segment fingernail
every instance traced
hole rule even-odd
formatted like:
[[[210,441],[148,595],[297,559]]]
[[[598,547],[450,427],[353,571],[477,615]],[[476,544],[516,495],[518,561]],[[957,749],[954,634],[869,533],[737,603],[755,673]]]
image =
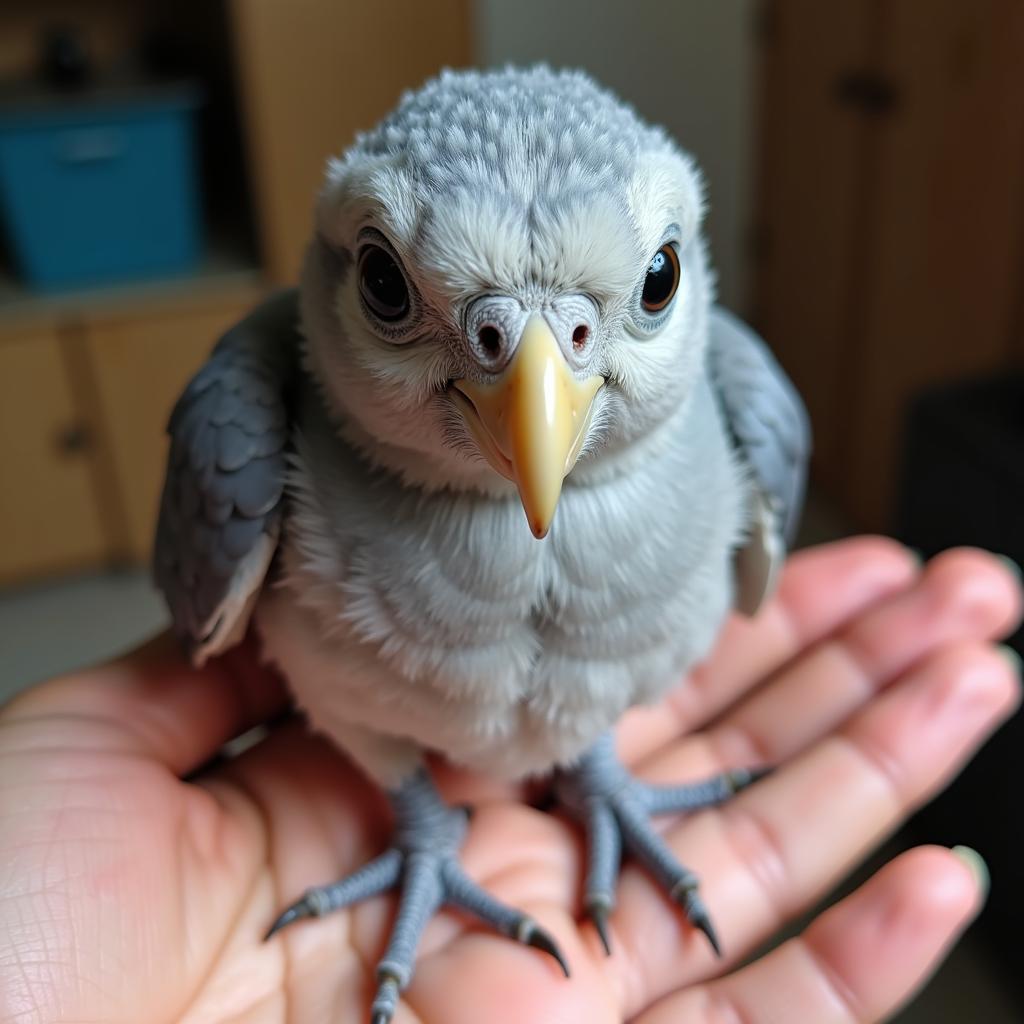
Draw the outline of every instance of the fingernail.
[[[1000,644],[997,648],[998,651],[1009,664],[1011,668],[1019,678],[1024,679],[1024,660],[1018,652],[1011,646],[1007,644]]]
[[[1000,554],[995,554],[998,559],[1016,579],[1020,583],[1024,583],[1024,572],[1019,564],[1008,556]]]
[[[981,897],[981,902],[984,903],[987,898],[990,888],[990,874],[986,863],[980,854],[972,848],[965,845],[957,845],[951,848],[951,852],[968,868],[974,879]]]

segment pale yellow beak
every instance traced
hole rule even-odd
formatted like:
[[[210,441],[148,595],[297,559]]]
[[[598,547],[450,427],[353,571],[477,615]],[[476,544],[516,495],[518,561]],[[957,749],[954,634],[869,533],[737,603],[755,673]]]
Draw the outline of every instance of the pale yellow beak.
[[[595,375],[580,383],[570,370],[546,321],[536,313],[527,321],[511,363],[495,383],[480,385],[464,379],[454,382],[452,395],[481,451],[493,468],[516,484],[531,528],[537,539],[547,534],[558,502],[564,477],[573,469],[584,443],[595,397],[605,380]]]

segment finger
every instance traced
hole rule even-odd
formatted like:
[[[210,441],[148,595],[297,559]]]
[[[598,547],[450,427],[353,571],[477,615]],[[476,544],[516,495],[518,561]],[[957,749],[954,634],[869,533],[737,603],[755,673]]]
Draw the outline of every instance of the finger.
[[[353,910],[331,914],[308,926],[288,927],[267,944],[260,940],[276,917],[307,888],[332,882],[366,863],[386,846],[391,817],[382,792],[323,737],[313,734],[303,719],[295,717],[272,729],[267,737],[237,757],[218,762],[192,781],[209,792],[226,813],[224,817],[244,829],[235,858],[239,872],[256,876],[246,922],[238,928],[243,942],[263,957],[281,956],[287,967],[290,1015],[296,1020],[322,1020],[328,1006],[333,1020],[360,1020],[366,1013],[369,966],[380,956],[389,915],[385,898],[373,898]]]
[[[771,776],[718,809],[704,812],[670,830],[669,840],[679,856],[702,877],[702,889],[729,958],[740,956],[821,895],[861,856],[956,773],[983,739],[1012,712],[1019,699],[1019,683],[1009,661],[993,649],[974,644],[939,651],[850,719],[841,731],[825,738]],[[658,995],[719,969],[679,916],[666,913],[665,901],[642,874],[627,870],[620,888],[620,909],[613,919],[624,954],[618,966],[624,982],[636,986],[634,1007],[644,1005],[640,997]]]
[[[709,1024],[726,1019],[762,1024],[774,1021],[813,1021],[817,1024],[858,1024],[886,1019],[919,989],[978,910],[983,897],[974,874],[953,852],[934,847],[911,850],[887,865],[857,891],[824,913],[800,936],[731,975],[671,996],[637,1018],[636,1024]]]
[[[197,670],[186,661],[174,639],[165,634],[114,662],[43,683],[15,699],[3,713],[10,718],[52,716],[56,726],[82,736],[75,723],[88,722],[101,727],[104,747],[116,746],[160,760],[178,775],[186,775],[215,755],[225,742],[254,725],[274,717],[286,707],[287,697],[281,678],[260,662],[253,638]]]
[[[511,944],[508,938],[485,931],[469,931],[457,943],[422,958],[405,999],[415,1015],[402,1019],[402,1024],[481,1024],[565,1024],[579,1022],[590,1024],[618,1024],[624,1019],[597,960],[589,956],[572,921],[561,911],[534,905],[529,911],[553,936],[571,964],[572,976],[567,979],[534,950]]]
[[[728,619],[709,659],[695,671],[656,708],[636,708],[625,715],[616,731],[619,753],[628,763],[640,759],[684,733],[692,732],[807,647],[840,628],[883,598],[910,586],[920,571],[913,554],[895,542],[881,537],[860,537],[794,553],[786,564],[776,595],[753,620],[735,616]]]
[[[754,692],[700,738],[712,763],[724,762],[735,765],[780,763],[831,730],[912,665],[941,646],[1003,636],[1019,618],[1021,596],[1017,582],[998,559],[976,550],[949,551],[935,559],[913,586],[878,602],[834,635],[809,650],[778,673],[770,685]],[[699,774],[704,768],[694,762],[687,771]]]

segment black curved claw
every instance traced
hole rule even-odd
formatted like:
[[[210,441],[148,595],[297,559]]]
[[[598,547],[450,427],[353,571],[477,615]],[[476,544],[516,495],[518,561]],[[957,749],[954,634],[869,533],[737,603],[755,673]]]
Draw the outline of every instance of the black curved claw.
[[[723,957],[719,941],[708,916],[706,912],[702,911],[690,911],[688,914],[689,919],[694,926],[704,933],[715,954],[719,958]]]
[[[607,924],[608,918],[608,908],[599,902],[587,906],[587,913],[597,932],[607,957],[611,955],[610,935]]]
[[[557,961],[566,978],[570,977],[570,972],[567,962],[559,948],[550,934],[538,926],[534,925],[524,940],[527,945],[547,953]]]
[[[285,910],[274,922],[264,936],[264,943],[280,930],[298,920],[309,917],[316,916],[314,910],[304,897]]]
[[[721,958],[722,954],[721,947],[707,911],[698,893],[695,882],[683,878],[669,893],[671,899],[681,906],[689,922],[705,935],[716,956]]]

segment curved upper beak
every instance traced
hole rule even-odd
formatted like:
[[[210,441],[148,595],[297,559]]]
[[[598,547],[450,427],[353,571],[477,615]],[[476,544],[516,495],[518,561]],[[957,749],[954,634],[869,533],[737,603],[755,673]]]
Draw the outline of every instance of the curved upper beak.
[[[480,449],[493,468],[516,484],[532,531],[537,538],[544,538],[553,518],[564,478],[573,468],[584,444],[595,396],[605,382],[601,376],[592,376],[580,382],[570,370],[546,321],[535,313],[526,323],[511,363],[495,382],[481,385],[462,378],[454,382],[452,395]]]

